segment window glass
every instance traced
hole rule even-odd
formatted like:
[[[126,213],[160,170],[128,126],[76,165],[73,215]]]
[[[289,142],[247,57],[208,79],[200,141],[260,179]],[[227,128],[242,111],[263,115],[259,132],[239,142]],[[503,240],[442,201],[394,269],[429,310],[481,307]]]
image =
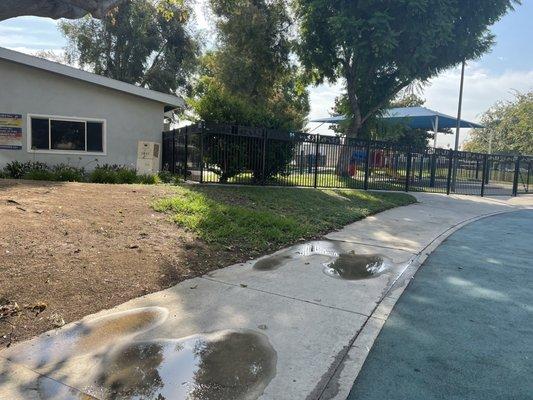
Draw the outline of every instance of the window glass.
[[[31,134],[32,132],[31,145],[32,149],[49,149],[49,120],[41,118],[31,118]]]
[[[87,151],[92,152],[103,152],[103,122],[87,122]]]
[[[69,121],[51,120],[51,149],[60,150],[66,150],[85,151],[85,123],[77,121]]]

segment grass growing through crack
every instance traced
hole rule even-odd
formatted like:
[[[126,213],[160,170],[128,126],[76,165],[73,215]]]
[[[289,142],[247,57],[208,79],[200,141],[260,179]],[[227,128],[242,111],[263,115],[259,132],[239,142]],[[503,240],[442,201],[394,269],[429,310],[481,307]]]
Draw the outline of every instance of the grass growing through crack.
[[[301,239],[311,239],[347,224],[384,210],[416,202],[415,198],[405,193],[382,193],[337,189],[281,188],[210,186],[192,186],[182,185],[177,187],[175,196],[156,201],[153,206],[156,211],[169,213],[177,224],[193,232],[206,242],[223,246],[237,247],[241,250],[261,252],[293,243]]]

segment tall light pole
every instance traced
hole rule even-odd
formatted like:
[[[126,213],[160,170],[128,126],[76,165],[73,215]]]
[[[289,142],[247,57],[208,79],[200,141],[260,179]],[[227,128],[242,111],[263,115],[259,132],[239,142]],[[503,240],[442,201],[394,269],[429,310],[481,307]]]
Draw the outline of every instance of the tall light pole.
[[[462,63],[461,73],[460,88],[458,109],[456,130],[454,151],[455,149],[454,160],[453,172],[452,183],[452,191],[455,192],[457,173],[457,165],[458,161],[457,157],[457,153],[459,146],[459,139],[461,123],[462,100],[463,96],[464,77],[465,67],[466,62],[464,59]]]

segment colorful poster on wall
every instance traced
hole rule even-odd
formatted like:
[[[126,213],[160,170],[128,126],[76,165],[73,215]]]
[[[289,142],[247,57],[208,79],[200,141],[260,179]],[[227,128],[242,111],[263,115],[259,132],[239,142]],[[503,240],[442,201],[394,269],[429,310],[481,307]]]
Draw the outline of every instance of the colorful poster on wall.
[[[12,114],[0,113],[0,149],[18,150],[22,149],[22,114]]]

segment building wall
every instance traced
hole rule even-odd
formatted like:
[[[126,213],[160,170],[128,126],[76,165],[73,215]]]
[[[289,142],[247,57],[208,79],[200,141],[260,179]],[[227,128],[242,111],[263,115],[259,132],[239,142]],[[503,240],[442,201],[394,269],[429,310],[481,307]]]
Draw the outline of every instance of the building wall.
[[[0,149],[0,168],[12,160],[25,161],[41,161],[51,165],[61,163],[68,163],[75,166],[83,166],[90,170],[97,163],[103,163],[135,166],[137,158],[137,145],[140,140],[161,143],[161,133],[163,129],[163,120],[164,104],[157,102],[31,67],[0,59],[0,113],[11,114],[22,114],[22,131],[23,141],[21,150]],[[28,138],[27,119],[28,114],[55,115],[57,116],[102,119],[106,120],[106,155],[66,154],[43,154],[27,149]]]

